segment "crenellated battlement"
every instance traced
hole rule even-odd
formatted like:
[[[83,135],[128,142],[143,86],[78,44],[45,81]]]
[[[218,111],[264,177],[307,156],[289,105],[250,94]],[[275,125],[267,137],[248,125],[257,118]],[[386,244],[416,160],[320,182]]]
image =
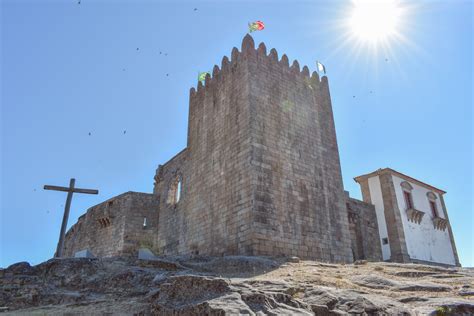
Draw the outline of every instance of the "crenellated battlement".
[[[262,42],[255,48],[254,39],[248,33],[243,39],[240,52],[235,46],[231,52],[231,60],[226,55],[222,59],[220,69],[218,65],[214,65],[211,75],[207,73],[204,84],[199,80],[196,90],[194,87],[190,89],[190,104],[194,104],[194,100],[202,98],[207,93],[213,93],[213,88],[219,85],[221,81],[229,80],[229,77],[234,75],[236,68],[252,63],[270,67],[276,72],[292,74],[298,76],[306,82],[311,85],[313,89],[317,90],[321,84],[327,84],[327,79],[325,75],[320,79],[318,74],[315,70],[310,74],[309,67],[305,65],[301,69],[298,61],[294,60],[290,67],[288,56],[284,53],[279,60],[277,50],[273,47],[267,56],[267,46]]]

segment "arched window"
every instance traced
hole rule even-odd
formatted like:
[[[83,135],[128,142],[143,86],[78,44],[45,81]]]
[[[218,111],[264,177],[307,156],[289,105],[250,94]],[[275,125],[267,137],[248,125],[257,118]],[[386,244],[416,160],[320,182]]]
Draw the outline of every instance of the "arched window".
[[[405,201],[406,209],[414,209],[414,205],[411,190],[412,192],[413,188],[408,182],[404,181],[399,185],[401,185],[403,192],[404,199]]]
[[[168,204],[174,205],[180,201],[182,193],[182,180],[181,176],[177,176],[171,183],[170,186],[168,193],[168,198],[167,200]]]
[[[436,203],[437,196],[432,192],[427,192],[427,197],[429,201],[429,203],[433,218],[439,217],[439,215]]]
[[[175,197],[175,202],[178,203],[180,199],[181,195],[182,183],[181,179],[178,179],[178,181]]]

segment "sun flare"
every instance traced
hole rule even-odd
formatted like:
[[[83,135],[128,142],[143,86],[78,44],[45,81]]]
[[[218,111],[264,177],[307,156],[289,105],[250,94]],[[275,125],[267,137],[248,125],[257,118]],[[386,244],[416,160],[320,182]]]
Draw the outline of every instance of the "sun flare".
[[[353,0],[352,2],[353,6],[349,22],[349,27],[352,33],[360,40],[371,42],[377,42],[382,40],[386,40],[397,33],[399,25],[401,13],[401,9],[396,0]]]

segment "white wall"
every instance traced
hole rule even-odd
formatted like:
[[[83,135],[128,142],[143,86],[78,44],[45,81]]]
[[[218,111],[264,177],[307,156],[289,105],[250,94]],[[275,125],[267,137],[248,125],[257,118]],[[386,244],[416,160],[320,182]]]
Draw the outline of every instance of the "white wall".
[[[389,260],[391,255],[390,248],[390,244],[383,245],[382,238],[388,238],[388,234],[384,212],[384,207],[381,188],[380,180],[378,176],[375,176],[368,179],[371,201],[371,202],[375,207],[378,225],[383,260]]]
[[[400,184],[405,180],[393,175],[392,176],[394,185],[399,209],[400,210],[409,258],[455,265],[455,260],[449,236],[448,229],[444,231],[435,229],[433,225],[432,218],[433,218],[428,198],[426,194],[431,190],[415,183],[409,182],[413,188],[412,193],[414,208],[425,213],[420,224],[409,222],[406,212],[406,207],[402,188]],[[446,218],[442,208],[439,195],[432,191],[437,196],[436,203],[439,217]]]

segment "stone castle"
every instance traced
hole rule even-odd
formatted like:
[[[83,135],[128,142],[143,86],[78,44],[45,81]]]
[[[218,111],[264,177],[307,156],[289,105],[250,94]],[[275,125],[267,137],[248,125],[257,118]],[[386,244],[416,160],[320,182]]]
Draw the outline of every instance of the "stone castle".
[[[301,69],[296,60],[290,65],[286,54],[279,59],[275,48],[268,53],[263,42],[255,50],[253,38],[249,34],[243,39],[241,51],[233,47],[230,60],[224,57],[220,68],[215,65],[211,76],[190,91],[187,147],[156,170],[153,194],[126,192],[91,208],[67,232],[64,252],[66,256],[73,256],[80,251],[87,250],[97,257],[136,254],[139,248],[147,248],[160,255],[236,255],[291,256],[332,262],[352,262],[358,259],[406,262],[427,262],[450,265],[459,265],[454,241],[442,196],[444,192],[388,168],[355,179],[361,184],[364,201],[353,199],[344,190],[327,76],[320,77],[305,66]],[[428,198],[436,203],[438,213],[422,216],[429,211],[420,210],[419,196],[405,207],[397,203],[398,189],[394,174],[414,190],[423,189],[434,195]],[[418,241],[419,236],[428,236],[429,242]]]

